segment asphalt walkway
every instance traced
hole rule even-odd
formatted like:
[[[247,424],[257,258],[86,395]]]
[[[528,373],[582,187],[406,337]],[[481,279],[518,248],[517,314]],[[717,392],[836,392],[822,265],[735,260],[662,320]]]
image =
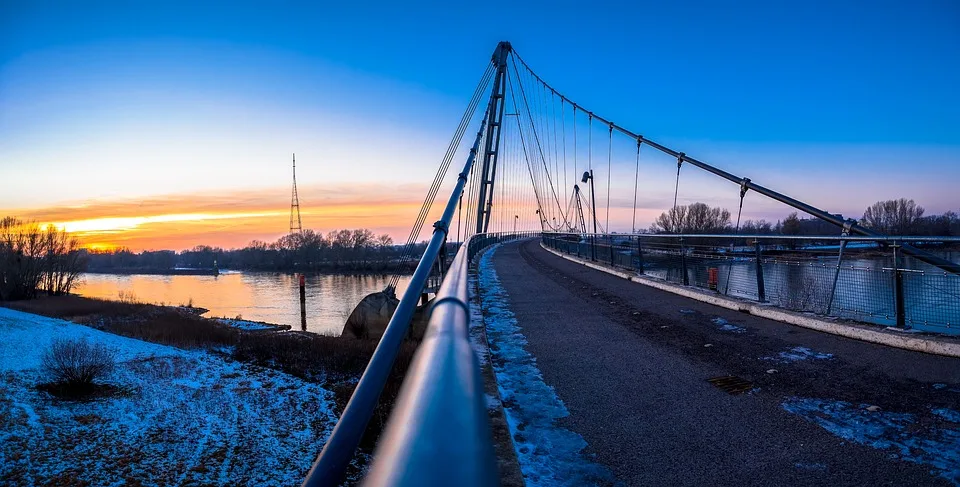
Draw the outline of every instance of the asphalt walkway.
[[[950,415],[960,407],[960,360],[895,349],[846,339],[719,308],[618,278],[554,256],[541,248],[536,240],[501,246],[493,256],[493,264],[521,330],[543,376],[571,413],[561,425],[581,435],[589,445],[586,450],[626,485],[951,485],[960,480],[960,419]],[[731,395],[707,380],[728,376],[743,379],[747,392]]]

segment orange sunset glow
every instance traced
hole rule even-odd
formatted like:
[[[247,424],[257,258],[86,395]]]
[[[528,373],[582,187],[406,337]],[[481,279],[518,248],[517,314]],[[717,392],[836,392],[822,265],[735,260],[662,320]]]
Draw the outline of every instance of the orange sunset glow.
[[[288,232],[289,214],[288,190],[278,188],[252,191],[161,195],[138,199],[97,200],[42,208],[18,208],[0,209],[0,214],[13,215],[45,225],[50,224],[72,233],[90,250],[101,251],[127,248],[133,251],[168,249],[183,250],[199,245],[209,245],[227,249],[243,247],[253,240],[271,242]],[[422,201],[417,198],[418,187],[381,187],[373,185],[362,188],[323,188],[307,186],[300,190],[303,227],[324,233],[341,228],[368,228],[376,232],[389,234],[396,240],[404,239]]]

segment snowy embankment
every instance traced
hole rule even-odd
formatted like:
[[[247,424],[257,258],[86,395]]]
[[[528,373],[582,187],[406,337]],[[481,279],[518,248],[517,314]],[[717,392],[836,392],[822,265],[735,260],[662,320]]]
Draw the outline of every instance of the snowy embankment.
[[[559,426],[557,421],[570,414],[551,386],[546,384],[533,356],[525,348],[527,343],[513,313],[509,309],[508,295],[501,285],[491,260],[496,246],[482,255],[479,266],[480,295],[494,372],[525,483],[529,486],[590,485],[611,483],[614,477],[609,470],[586,457],[582,451],[588,444],[579,434]]]
[[[274,330],[283,329],[284,327],[267,323],[247,320],[240,319],[220,318],[215,318],[215,320],[219,322],[240,330],[249,331],[253,331]]]
[[[0,308],[0,483],[20,485],[49,484],[121,485],[299,485],[335,422],[331,394],[322,387],[273,370],[238,363],[201,351],[188,351],[113,335],[70,322]],[[39,367],[43,353],[55,338],[82,338],[102,344],[116,351],[119,363],[111,382],[130,391],[125,395],[86,402],[61,401],[34,388],[43,378]]]

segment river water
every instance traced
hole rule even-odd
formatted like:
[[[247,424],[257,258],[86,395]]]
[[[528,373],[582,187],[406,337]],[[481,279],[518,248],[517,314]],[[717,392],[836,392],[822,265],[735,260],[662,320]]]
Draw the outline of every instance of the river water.
[[[293,274],[227,271],[219,276],[177,276],[86,274],[75,292],[81,295],[116,300],[121,293],[131,293],[140,301],[157,304],[178,305],[190,302],[195,306],[210,309],[206,316],[236,318],[287,325],[301,330],[297,277]],[[886,325],[895,325],[894,277],[888,269],[894,265],[890,258],[846,259],[840,272],[836,273],[836,258],[825,258],[819,261],[799,265],[764,263],[763,270],[767,302],[794,310],[835,316]],[[926,272],[906,272],[903,281],[907,324],[916,329],[952,334],[960,334],[960,277],[948,274],[909,258],[905,266]],[[324,335],[340,335],[347,318],[362,298],[385,287],[389,277],[381,275],[314,274],[306,277],[306,330]],[[719,292],[752,300],[758,299],[755,261],[719,261],[690,262],[691,284],[707,287],[707,267],[717,267],[719,271]],[[679,266],[670,259],[659,259],[654,255],[647,255],[647,274],[675,282],[682,282]],[[955,262],[960,261],[960,254],[946,252],[939,255]],[[406,289],[410,277],[400,279],[398,296]]]
[[[134,296],[138,301],[155,304],[178,305],[190,303],[211,310],[204,316],[235,318],[240,315],[244,319],[286,325],[301,330],[298,279],[296,275],[284,273],[244,272],[225,271],[220,276],[188,276],[84,274],[81,284],[73,291],[82,296],[117,300],[121,293]],[[340,335],[346,320],[355,307],[364,296],[384,289],[390,276],[372,275],[315,274],[305,276],[306,300],[306,331],[327,335]],[[409,275],[400,279],[398,295],[402,295],[409,281]]]

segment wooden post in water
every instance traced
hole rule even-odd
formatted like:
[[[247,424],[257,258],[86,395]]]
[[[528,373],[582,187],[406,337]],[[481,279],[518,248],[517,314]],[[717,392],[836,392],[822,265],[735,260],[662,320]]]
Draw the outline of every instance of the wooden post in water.
[[[299,292],[300,300],[301,322],[301,327],[302,331],[306,331],[306,320],[305,297],[305,278],[302,272],[299,276]]]

